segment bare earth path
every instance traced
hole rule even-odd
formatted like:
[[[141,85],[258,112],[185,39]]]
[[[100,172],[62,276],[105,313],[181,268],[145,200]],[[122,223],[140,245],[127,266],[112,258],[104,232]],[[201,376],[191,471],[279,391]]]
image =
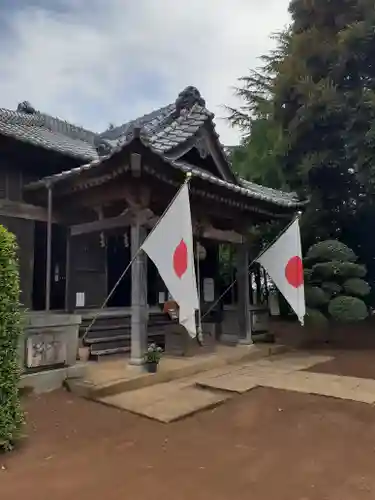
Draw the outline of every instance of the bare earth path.
[[[0,471],[1,498],[5,500],[85,499],[176,500],[238,500],[358,500],[375,498],[375,409],[372,405],[268,388],[255,388],[247,394],[235,396],[223,405],[181,421],[166,425],[111,408],[72,397],[69,393],[57,392],[37,399],[31,398],[27,401],[29,437],[23,448],[11,455],[1,458],[5,468]]]

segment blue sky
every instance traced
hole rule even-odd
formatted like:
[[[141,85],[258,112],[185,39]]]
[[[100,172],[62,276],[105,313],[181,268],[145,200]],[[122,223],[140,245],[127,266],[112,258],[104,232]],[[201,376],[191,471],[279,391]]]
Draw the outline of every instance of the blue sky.
[[[239,141],[239,133],[228,126],[224,119],[223,105],[237,105],[232,89],[237,79],[258,65],[258,57],[273,46],[268,36],[288,23],[288,0],[190,0],[186,2],[170,0],[0,0],[0,107],[15,108],[20,101],[29,100],[35,108],[97,131],[107,128],[109,123],[119,124],[174,101],[180,91],[188,85],[195,85],[205,98],[209,109],[216,114],[217,129],[223,143],[230,145]]]

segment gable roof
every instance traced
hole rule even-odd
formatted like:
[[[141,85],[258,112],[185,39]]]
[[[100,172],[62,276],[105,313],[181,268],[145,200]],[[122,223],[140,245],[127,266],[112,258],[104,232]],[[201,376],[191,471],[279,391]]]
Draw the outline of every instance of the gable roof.
[[[141,134],[141,129],[136,127],[125,142],[117,145],[110,154],[102,157],[88,164],[44,178],[38,181],[33,182],[26,186],[26,191],[36,191],[63,181],[70,181],[88,173],[88,175],[102,175],[97,171],[106,164],[114,155],[131,151],[133,145],[139,141],[144,148],[152,154],[162,159],[165,165],[169,165],[173,170],[181,172],[185,174],[189,172],[195,178],[200,179],[206,183],[223,188],[233,193],[249,199],[267,203],[277,206],[281,209],[292,210],[296,210],[302,208],[307,202],[301,202],[295,193],[288,193],[265,187],[242,179],[237,183],[229,182],[211,174],[201,168],[180,160],[169,159],[162,153],[156,150]],[[108,179],[112,179],[112,175],[108,172]]]
[[[195,87],[190,86],[183,90],[178,96],[175,102],[117,127],[112,127],[101,133],[96,133],[35,110],[27,101],[19,104],[16,111],[0,108],[0,134],[49,150],[75,158],[84,165],[74,171],[87,170],[88,166],[92,166],[105,160],[131,141],[135,134],[155,153],[160,155],[172,165],[183,171],[188,170],[211,183],[221,185],[247,196],[268,201],[281,207],[297,207],[301,204],[295,194],[282,192],[242,180],[232,172],[227,153],[221,144],[213,122],[214,115],[207,109],[205,101]],[[223,175],[223,179],[182,161],[183,150],[193,146],[198,137],[207,137],[207,131],[219,162],[224,169],[219,168]],[[65,172],[61,172],[61,177],[65,177]]]
[[[108,130],[100,134],[100,138],[112,147],[119,146],[128,140],[132,135],[135,128],[140,130],[140,134],[149,144],[155,151],[166,154],[181,144],[194,137],[206,122],[211,121],[214,115],[206,109],[204,100],[196,88],[192,87],[188,87],[181,92],[175,102],[169,105],[120,126]]]

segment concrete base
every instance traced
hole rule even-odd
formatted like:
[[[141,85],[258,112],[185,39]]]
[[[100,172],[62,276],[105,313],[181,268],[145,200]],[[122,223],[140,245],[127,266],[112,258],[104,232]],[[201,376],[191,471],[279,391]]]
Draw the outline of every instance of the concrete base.
[[[24,333],[21,339],[19,347],[19,351],[21,366],[34,369],[38,368],[43,369],[48,368],[54,365],[60,365],[73,366],[76,362],[78,346],[78,335],[81,318],[79,315],[39,311],[37,312],[30,312],[25,315],[25,322]]]
[[[20,388],[25,389],[29,392],[42,393],[50,392],[58,389],[62,387],[64,382],[68,379],[79,379],[85,377],[86,369],[87,365],[78,363],[74,366],[44,371],[22,375],[19,385]]]
[[[127,365],[122,361],[105,362],[97,364],[89,364],[86,379],[78,380],[67,379],[67,384],[70,390],[80,396],[90,399],[100,399],[117,394],[195,375],[210,370],[232,364],[259,359],[286,351],[287,347],[279,345],[259,347],[253,345],[249,346],[239,346],[233,347],[218,345],[216,353],[192,357],[178,357],[163,356],[156,374],[150,374],[143,371],[138,371],[136,367]]]

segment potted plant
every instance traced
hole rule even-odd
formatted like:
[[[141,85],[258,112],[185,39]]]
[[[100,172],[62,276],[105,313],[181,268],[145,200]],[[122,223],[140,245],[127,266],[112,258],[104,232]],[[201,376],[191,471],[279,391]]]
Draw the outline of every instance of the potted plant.
[[[153,343],[151,344],[150,344],[145,355],[145,364],[146,370],[150,373],[156,373],[159,362],[161,357],[162,349],[154,343]]]
[[[89,347],[84,345],[83,339],[79,339],[78,344],[78,360],[82,362],[87,362],[89,359],[90,355],[90,351]]]

